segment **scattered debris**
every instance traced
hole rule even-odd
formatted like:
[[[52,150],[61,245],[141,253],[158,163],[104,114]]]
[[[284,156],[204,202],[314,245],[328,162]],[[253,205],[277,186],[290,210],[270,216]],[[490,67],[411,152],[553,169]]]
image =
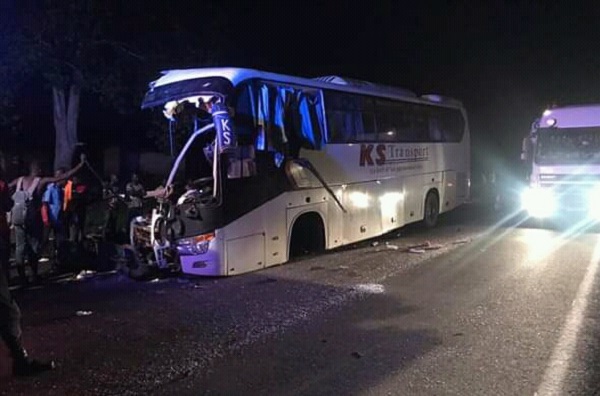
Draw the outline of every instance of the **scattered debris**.
[[[95,276],[96,272],[97,271],[86,270],[82,270],[84,271],[79,272],[75,277],[76,280],[80,280],[88,278]]]
[[[156,279],[153,279],[147,283],[156,283],[160,282],[160,279],[158,278],[154,278]]]
[[[355,290],[362,292],[373,294],[381,294],[385,292],[385,289],[383,285],[379,284],[359,284],[354,287]]]
[[[363,357],[364,356],[360,353],[355,351],[356,352],[352,352],[351,356],[357,359],[359,359]]]
[[[193,287],[195,289],[203,289],[204,287],[200,284],[194,284]]]
[[[464,333],[460,332],[456,332],[458,333],[454,333],[453,336],[455,337],[464,336]]]
[[[76,312],[76,316],[82,317],[85,316],[90,316],[94,313],[91,311],[85,311],[81,310]]]
[[[375,247],[379,245],[379,242],[377,241],[375,241],[370,244],[372,245],[370,246]]]
[[[340,265],[339,268],[340,269],[349,269],[349,266],[344,265]]]
[[[468,239],[461,239],[463,240],[458,240],[453,242],[454,245],[463,244],[469,243],[471,241]]]
[[[430,243],[432,242],[427,241],[427,242],[415,245],[409,246],[406,250],[407,252],[420,254],[425,253],[426,250],[436,250],[440,249],[444,246],[439,244],[434,245]]]
[[[386,245],[388,249],[395,250],[399,250],[399,247],[397,245],[393,245],[390,244]]]

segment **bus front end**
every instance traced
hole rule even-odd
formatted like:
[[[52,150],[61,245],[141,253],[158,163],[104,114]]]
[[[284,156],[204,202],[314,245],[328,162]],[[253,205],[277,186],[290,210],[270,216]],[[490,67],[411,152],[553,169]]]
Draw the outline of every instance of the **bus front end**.
[[[144,99],[143,108],[160,108],[170,124],[170,130],[175,124],[179,129],[173,138],[186,138],[177,147],[177,155],[165,184],[153,192],[158,203],[151,213],[135,218],[130,225],[130,243],[139,266],[160,268],[179,267],[183,273],[212,276],[225,275],[219,244],[219,228],[224,221],[223,198],[223,189],[221,177],[222,167],[227,165],[229,158],[238,156],[228,102],[232,87],[227,79],[217,78],[200,78],[162,85],[156,84],[160,79],[151,84],[151,88]]]

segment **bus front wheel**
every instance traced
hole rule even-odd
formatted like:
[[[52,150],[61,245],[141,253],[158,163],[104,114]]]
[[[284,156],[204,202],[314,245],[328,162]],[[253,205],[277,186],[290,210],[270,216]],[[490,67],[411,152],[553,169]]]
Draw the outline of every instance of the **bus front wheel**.
[[[428,228],[432,228],[436,226],[438,220],[439,214],[439,199],[437,193],[433,191],[429,191],[427,195],[425,200],[424,209],[424,216],[423,221],[424,225]]]
[[[293,258],[302,256],[313,253],[319,253],[325,250],[325,231],[324,224],[320,216],[317,213],[311,212],[302,215],[296,220],[293,226],[290,243],[289,254],[289,258]]]

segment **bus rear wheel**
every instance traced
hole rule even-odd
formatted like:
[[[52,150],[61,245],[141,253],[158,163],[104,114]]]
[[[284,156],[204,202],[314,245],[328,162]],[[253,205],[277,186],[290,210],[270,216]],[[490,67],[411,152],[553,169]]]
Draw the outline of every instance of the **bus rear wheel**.
[[[424,215],[423,222],[426,228],[432,228],[436,226],[438,221],[439,213],[439,199],[437,193],[433,191],[429,191],[427,195],[425,200],[424,209]]]

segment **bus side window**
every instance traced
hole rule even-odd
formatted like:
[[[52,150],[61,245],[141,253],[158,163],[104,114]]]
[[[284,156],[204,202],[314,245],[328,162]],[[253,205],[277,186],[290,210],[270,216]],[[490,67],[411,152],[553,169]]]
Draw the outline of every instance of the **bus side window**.
[[[445,108],[441,114],[442,116],[442,122],[444,134],[444,140],[448,142],[461,142],[464,132],[465,123],[462,114],[459,110]]]

